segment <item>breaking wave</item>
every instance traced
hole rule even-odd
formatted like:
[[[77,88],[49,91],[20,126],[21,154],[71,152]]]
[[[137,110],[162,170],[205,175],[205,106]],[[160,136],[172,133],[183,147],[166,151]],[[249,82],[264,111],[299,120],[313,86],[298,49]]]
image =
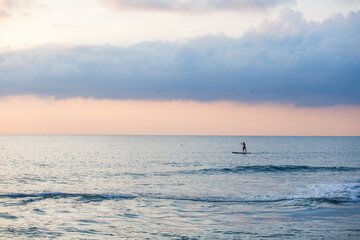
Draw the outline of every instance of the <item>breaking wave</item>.
[[[47,199],[51,198],[55,199],[66,198],[78,198],[91,200],[95,200],[116,199],[130,199],[135,198],[135,196],[129,195],[125,195],[117,194],[113,195],[105,194],[97,194],[75,193],[70,193],[52,192],[48,192],[46,193],[37,193],[33,194],[23,193],[18,193],[6,194],[0,195],[0,198],[8,198],[19,199],[34,198]]]
[[[348,183],[334,184],[315,184],[296,189],[292,192],[284,195],[276,192],[266,196],[262,195],[250,196],[231,196],[223,197],[219,196],[215,197],[209,196],[187,196],[186,194],[182,195],[171,195],[155,193],[140,194],[136,195],[114,194],[102,194],[72,193],[51,192],[43,193],[16,193],[0,195],[0,199],[9,198],[19,200],[26,203],[48,199],[74,198],[74,200],[89,202],[109,200],[134,199],[137,198],[165,200],[188,201],[208,202],[231,203],[244,203],[248,204],[255,203],[277,203],[288,202],[296,204],[306,204],[310,202],[320,203],[323,202],[335,203],[360,202],[360,183]]]
[[[231,168],[213,168],[194,170],[181,173],[195,174],[200,173],[206,174],[221,173],[262,173],[291,172],[323,172],[327,171],[332,172],[349,172],[360,171],[360,168],[352,167],[323,167],[309,166],[287,165],[282,165],[278,166],[272,165],[258,165],[254,166],[238,166]]]

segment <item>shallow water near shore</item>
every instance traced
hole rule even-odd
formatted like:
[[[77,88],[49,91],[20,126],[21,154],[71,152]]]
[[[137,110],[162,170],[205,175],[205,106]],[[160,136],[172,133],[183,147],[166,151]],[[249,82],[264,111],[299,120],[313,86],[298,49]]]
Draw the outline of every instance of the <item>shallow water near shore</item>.
[[[116,239],[120,238],[135,239],[259,239],[270,238],[277,239],[311,238],[342,239],[360,239],[360,137],[275,137],[245,136],[92,136],[58,135],[0,135],[0,238],[13,239],[35,238],[82,239]],[[241,151],[241,144],[245,140],[249,154],[231,154],[235,151]]]

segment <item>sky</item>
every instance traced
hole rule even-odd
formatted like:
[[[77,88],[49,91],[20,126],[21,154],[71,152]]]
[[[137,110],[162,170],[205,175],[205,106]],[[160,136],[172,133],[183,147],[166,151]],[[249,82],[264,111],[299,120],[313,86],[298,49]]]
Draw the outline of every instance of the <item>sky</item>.
[[[360,1],[356,0],[253,0],[50,0],[0,0],[0,134],[69,134],[242,135],[334,135],[360,136]]]

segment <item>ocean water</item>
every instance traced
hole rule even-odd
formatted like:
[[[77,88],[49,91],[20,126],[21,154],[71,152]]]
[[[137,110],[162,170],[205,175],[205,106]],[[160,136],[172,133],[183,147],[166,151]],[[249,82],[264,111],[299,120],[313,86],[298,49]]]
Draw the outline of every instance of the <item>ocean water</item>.
[[[0,135],[0,238],[7,239],[217,239],[360,239],[360,137],[274,137],[242,136],[90,136],[46,135]],[[241,151],[241,141],[246,141],[249,155],[232,154],[233,151]]]

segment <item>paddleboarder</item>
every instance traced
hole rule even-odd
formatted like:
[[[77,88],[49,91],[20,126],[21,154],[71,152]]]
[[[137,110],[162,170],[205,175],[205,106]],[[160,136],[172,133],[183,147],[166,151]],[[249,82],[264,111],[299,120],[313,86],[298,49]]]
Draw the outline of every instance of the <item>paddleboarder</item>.
[[[243,141],[242,146],[243,146],[242,151],[243,153],[247,153],[245,141],[244,143]]]

